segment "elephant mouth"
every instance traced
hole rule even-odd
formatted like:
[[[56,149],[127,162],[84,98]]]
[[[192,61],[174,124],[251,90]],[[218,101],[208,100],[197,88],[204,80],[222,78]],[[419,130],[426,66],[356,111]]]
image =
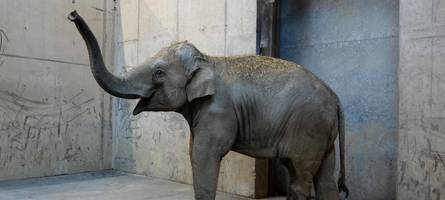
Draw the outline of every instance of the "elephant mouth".
[[[154,94],[154,93],[155,92],[151,93],[149,97],[141,97],[139,101],[133,111],[133,115],[137,115],[142,112],[145,111],[146,111],[147,106],[149,103]]]

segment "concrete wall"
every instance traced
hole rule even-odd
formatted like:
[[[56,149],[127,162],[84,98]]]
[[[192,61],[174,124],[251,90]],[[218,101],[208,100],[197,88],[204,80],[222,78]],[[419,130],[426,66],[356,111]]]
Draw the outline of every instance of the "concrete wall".
[[[299,1],[289,0],[282,0],[281,10],[280,39],[280,57],[303,65],[327,83],[339,96],[344,107],[346,119],[346,159],[347,183],[351,192],[350,199],[359,200],[365,199],[374,200],[382,200],[395,199],[396,193],[397,127],[397,94],[398,34],[398,1],[390,0],[377,0],[373,1],[363,0],[323,1],[303,0]]]
[[[230,55],[255,54],[256,46],[256,1],[250,0],[202,0],[198,1],[184,0],[145,0],[131,1],[120,1],[116,23],[117,42],[116,71],[121,72],[144,61],[161,49],[169,45],[173,42],[187,40],[194,44],[202,51],[210,55]],[[137,102],[120,99],[116,99],[115,103],[113,145],[113,168],[131,172],[163,178],[186,183],[192,183],[192,178],[188,146],[190,134],[188,125],[181,115],[174,113],[160,113],[148,112],[132,117],[131,112]],[[257,160],[235,153],[231,153],[223,159],[219,180],[219,190],[249,196],[253,196],[259,186],[258,166],[267,167],[266,162]]]
[[[109,35],[112,23],[108,23],[109,14],[112,7],[107,0],[45,0],[39,1],[17,0],[0,0],[0,133],[0,180],[52,175],[111,168],[111,137],[109,104],[109,96],[104,94],[98,87],[90,72],[85,45],[75,27],[66,17],[69,12],[76,8],[86,18],[96,34],[104,50],[107,63],[111,64],[111,39]]]
[[[429,200],[445,199],[445,77],[445,2],[437,0],[400,0],[400,60],[398,72],[399,76],[398,84],[399,90],[399,141],[397,194],[398,200],[424,199]]]
[[[68,12],[76,8],[88,22],[100,42],[107,64],[118,73],[141,62],[174,41],[189,40],[204,52],[213,55],[255,54],[256,32],[256,2],[252,0],[223,0],[201,1],[179,0],[128,0],[115,2],[107,0],[46,0],[40,1],[0,0],[0,180],[52,175],[112,168],[188,183],[192,181],[188,154],[189,128],[181,115],[173,113],[144,113],[135,117],[130,114],[136,102],[111,98],[98,87],[89,70],[85,45],[73,24],[66,19]],[[445,75],[445,4],[438,0],[407,0],[397,1],[385,0],[363,1],[300,1],[282,0],[280,56],[304,65],[328,83],[339,95],[345,107],[347,123],[347,180],[352,193],[350,199],[444,199],[445,193],[445,85],[443,79]],[[220,177],[219,190],[251,196],[264,184],[258,182],[266,165],[264,161],[254,159],[231,152],[223,161]]]

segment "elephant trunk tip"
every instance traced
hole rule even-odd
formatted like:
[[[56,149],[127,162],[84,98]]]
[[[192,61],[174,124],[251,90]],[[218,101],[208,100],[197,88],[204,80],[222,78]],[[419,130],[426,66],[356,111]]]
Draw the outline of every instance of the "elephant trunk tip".
[[[69,14],[67,18],[71,21],[75,21],[78,17],[79,16],[76,10],[73,11]]]

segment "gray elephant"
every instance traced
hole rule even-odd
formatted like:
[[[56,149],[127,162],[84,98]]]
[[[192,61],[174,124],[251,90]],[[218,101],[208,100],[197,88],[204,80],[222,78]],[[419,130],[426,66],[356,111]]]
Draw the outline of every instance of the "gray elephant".
[[[140,99],[132,114],[136,115],[144,111],[174,111],[182,114],[190,126],[192,135],[190,156],[192,165],[195,200],[209,200],[215,198],[220,162],[222,158],[231,150],[257,158],[278,159],[288,168],[290,179],[287,199],[309,199],[314,185],[316,198],[322,200],[339,200],[339,190],[349,193],[345,183],[344,150],[344,116],[339,99],[331,89],[313,74],[297,64],[275,58],[258,56],[226,57],[213,57],[204,54],[189,42],[180,42],[163,49],[152,58],[130,71],[122,78],[109,72],[104,65],[100,49],[95,37],[83,19],[74,11],[67,17],[74,22],[87,45],[92,72],[99,85],[107,92],[114,96],[127,99]],[[337,185],[334,179],[335,163],[335,140],[338,134],[340,143],[340,177]]]

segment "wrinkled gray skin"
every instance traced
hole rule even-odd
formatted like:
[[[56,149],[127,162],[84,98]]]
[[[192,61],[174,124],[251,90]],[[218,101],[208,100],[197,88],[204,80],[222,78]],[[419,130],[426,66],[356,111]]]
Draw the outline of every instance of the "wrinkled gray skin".
[[[140,99],[132,114],[136,115],[144,111],[174,111],[182,114],[189,123],[192,134],[190,148],[190,153],[193,172],[193,182],[196,200],[210,200],[215,198],[219,168],[221,159],[231,150],[258,158],[279,158],[288,169],[290,180],[287,199],[296,199],[301,200],[310,198],[311,186],[315,186],[316,198],[322,200],[339,200],[339,189],[346,192],[344,161],[344,126],[342,109],[338,98],[325,84],[311,73],[300,66],[293,63],[273,58],[257,56],[233,57],[213,57],[205,55],[188,42],[176,43],[164,49],[147,61],[121,77],[111,74],[104,65],[99,47],[94,36],[82,18],[74,10],[68,17],[74,22],[86,42],[90,59],[92,72],[96,80],[105,91],[117,97],[129,99]],[[335,161],[335,149],[334,141],[338,133],[340,137],[340,154],[341,161],[340,178],[337,185],[334,179]]]

